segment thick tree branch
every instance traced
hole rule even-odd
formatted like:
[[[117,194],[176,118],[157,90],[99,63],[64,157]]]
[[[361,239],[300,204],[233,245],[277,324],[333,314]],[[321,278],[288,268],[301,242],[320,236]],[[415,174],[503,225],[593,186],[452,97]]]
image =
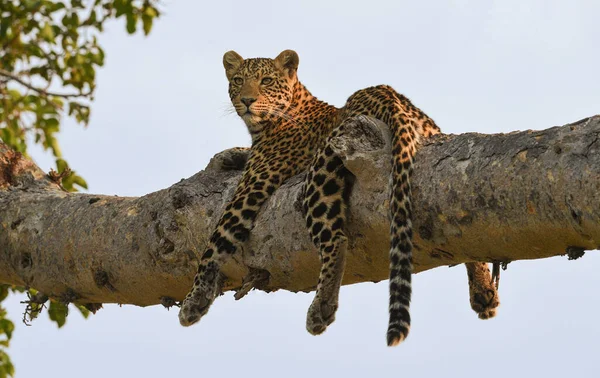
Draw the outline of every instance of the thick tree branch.
[[[83,303],[127,303],[149,305],[182,298],[190,287],[196,263],[226,201],[231,195],[241,172],[230,167],[243,163],[244,152],[226,151],[217,155],[205,170],[166,189],[138,198],[66,193],[29,160],[0,143],[0,282],[33,287],[50,296]],[[491,135],[473,134],[437,136],[426,142],[419,152],[413,180],[415,247],[414,259],[417,272],[440,266],[475,261],[511,262],[515,260],[540,258],[600,248],[600,115],[568,125],[544,130]],[[351,242],[344,284],[387,279],[389,140],[385,126],[365,118],[357,118],[350,136],[337,140],[337,148],[351,171],[358,177],[352,197],[349,232]],[[303,177],[295,177],[278,190],[262,210],[243,257],[227,266],[227,288],[239,288],[246,277],[241,295],[252,285],[267,290],[285,289],[293,291],[310,290],[316,285],[319,261],[305,230],[298,199]]]

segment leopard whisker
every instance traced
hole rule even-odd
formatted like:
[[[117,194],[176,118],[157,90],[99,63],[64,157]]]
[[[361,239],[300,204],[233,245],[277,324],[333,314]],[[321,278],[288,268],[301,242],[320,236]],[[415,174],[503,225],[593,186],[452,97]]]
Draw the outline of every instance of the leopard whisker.
[[[237,111],[234,105],[230,102],[227,102],[223,104],[223,112],[221,116],[222,117],[224,117],[233,114],[237,114]]]
[[[276,108],[269,108],[269,113],[273,115],[278,116],[288,121],[294,125],[295,126],[299,126],[299,124],[296,120],[296,119],[286,112],[280,110]]]

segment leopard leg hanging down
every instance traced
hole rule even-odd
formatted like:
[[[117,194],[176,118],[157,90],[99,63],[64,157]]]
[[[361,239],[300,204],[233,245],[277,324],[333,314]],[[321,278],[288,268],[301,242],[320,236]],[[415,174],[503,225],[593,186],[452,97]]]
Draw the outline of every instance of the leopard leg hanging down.
[[[232,199],[227,205],[212,236],[201,258],[191,291],[187,295],[182,304],[179,314],[180,323],[185,326],[192,325],[201,319],[207,312],[214,300],[221,292],[221,284],[224,278],[221,269],[224,263],[235,255],[240,253],[249,235],[261,206],[285,180],[305,168],[307,159],[305,151],[300,151],[296,154],[298,159],[292,164],[282,161],[277,152],[284,148],[288,148],[286,141],[294,134],[282,135],[278,143],[274,143],[262,145],[260,141],[256,143],[256,150],[261,153],[251,153],[243,176]]]
[[[314,158],[306,179],[303,206],[308,230],[313,241],[319,250],[322,265],[315,297],[309,309],[307,319],[307,330],[314,335],[322,333],[335,319],[335,313],[338,307],[338,295],[343,275],[347,240],[344,230],[349,202],[349,197],[354,177],[343,165],[342,161],[329,146],[332,138],[341,136],[344,132],[344,123],[333,132],[327,141],[326,147],[320,150]],[[468,275],[470,300],[471,306],[481,319],[488,319],[495,316],[496,308],[499,304],[499,297],[487,264],[482,262],[465,263]]]
[[[488,319],[494,317],[496,314],[496,309],[499,305],[499,296],[497,291],[497,287],[491,274],[487,263],[481,262],[474,262],[465,264],[467,270],[469,286],[470,302],[472,308],[478,315],[479,319]]]
[[[342,110],[344,119],[360,115],[366,115],[379,119],[388,125],[392,132],[393,149],[391,182],[392,186],[390,202],[391,233],[390,264],[390,301],[389,308],[390,316],[387,335],[387,341],[390,346],[396,345],[406,338],[410,325],[409,307],[411,295],[412,253],[412,215],[410,179],[413,168],[413,159],[420,136],[427,137],[439,132],[439,127],[405,97],[397,93],[390,86],[377,86],[358,91],[351,96]],[[332,222],[315,221],[315,210],[318,216],[318,220],[322,220],[337,203],[345,209],[347,201],[340,200],[348,186],[342,183],[342,177],[337,178],[337,172],[344,172],[348,176],[342,163],[341,159],[333,154],[333,150],[326,145],[315,161],[306,188],[305,211],[310,232],[319,248],[322,261],[322,267],[316,297],[308,313],[307,326],[312,333],[320,333],[333,321],[335,312],[339,287],[343,273],[344,256],[347,243],[342,229],[344,220],[343,216],[336,217],[340,228],[333,229],[336,219]]]
[[[180,323],[185,326],[192,325],[201,319],[207,312],[214,300],[221,292],[221,286],[223,278],[221,268],[223,264],[241,250],[243,244],[248,237],[258,210],[267,197],[263,190],[250,186],[253,190],[248,191],[238,190],[226,207],[225,211],[219,221],[217,228],[213,233],[201,258],[191,291],[187,295],[182,304],[179,314]]]
[[[320,274],[315,297],[308,311],[306,327],[309,332],[314,335],[321,334],[334,321],[337,308],[340,286],[343,278],[348,240],[344,232],[344,228],[350,193],[354,179],[353,175],[347,170],[342,161],[334,152],[329,144],[331,139],[342,134],[344,129],[343,123],[328,137],[325,147],[318,151],[309,170],[306,180],[303,207],[306,218],[306,224],[314,244],[318,247],[321,263]]]

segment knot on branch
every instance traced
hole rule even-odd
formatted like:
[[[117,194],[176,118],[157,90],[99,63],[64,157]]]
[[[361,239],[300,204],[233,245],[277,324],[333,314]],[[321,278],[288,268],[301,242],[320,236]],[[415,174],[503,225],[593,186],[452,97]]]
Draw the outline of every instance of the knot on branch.
[[[18,152],[8,149],[6,145],[0,145],[0,188],[11,186],[16,184],[17,167],[19,166],[19,162],[24,158],[22,154]]]
[[[94,314],[102,308],[103,308],[103,305],[100,303],[87,303],[83,305],[83,306],[92,313]]]
[[[173,297],[167,296],[164,296],[160,297],[160,304],[166,308],[168,311],[171,307],[175,306],[180,307],[180,303],[176,301]]]
[[[4,143],[0,142],[0,189],[21,185],[28,184],[45,176],[45,174],[30,160],[26,158],[19,152],[13,150]]]
[[[116,292],[116,288],[111,284],[109,274],[105,270],[101,269],[98,269],[93,272],[94,280],[95,284],[100,288],[106,288],[112,292]]]
[[[58,300],[62,303],[66,305],[77,301],[81,296],[71,288],[67,288],[63,293],[59,295]]]
[[[353,154],[363,154],[383,149],[389,144],[390,138],[390,134],[388,126],[382,122],[366,116],[358,116],[346,120],[340,127],[340,133],[332,138],[331,143],[335,152],[344,159],[350,159]]]
[[[389,172],[391,168],[390,164],[391,150],[391,134],[388,126],[382,122],[366,116],[358,116],[345,120],[336,136],[332,134],[331,145],[334,151],[343,161],[345,166],[356,178],[359,183],[367,190],[378,190],[387,187],[388,176],[382,175],[374,175],[373,172]]]
[[[576,260],[584,256],[585,254],[585,249],[581,247],[574,246],[570,246],[566,248],[567,257],[568,255],[568,260]]]

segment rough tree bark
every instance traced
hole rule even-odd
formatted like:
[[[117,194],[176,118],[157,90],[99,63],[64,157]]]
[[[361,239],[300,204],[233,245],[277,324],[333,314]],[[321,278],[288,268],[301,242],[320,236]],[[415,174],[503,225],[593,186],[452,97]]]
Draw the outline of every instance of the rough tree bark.
[[[138,198],[66,193],[33,163],[0,143],[0,283],[29,286],[66,302],[91,303],[128,303],[142,306],[182,299],[190,286],[198,257],[238,179],[245,157],[244,153],[227,151],[216,155],[205,170],[166,189]],[[567,254],[575,258],[584,250],[600,249],[600,115],[567,125],[540,131],[528,131],[492,135],[470,134],[437,136],[426,142],[419,151],[413,179],[415,247],[414,256],[416,272],[442,266],[474,261],[505,262]],[[349,228],[351,243],[344,284],[387,279],[388,271],[388,205],[389,137],[386,126],[359,116],[353,124],[353,132],[337,141],[337,148],[349,168],[358,178],[352,195]],[[263,290],[310,291],[316,286],[319,260],[305,230],[298,199],[303,175],[292,179],[277,191],[261,212],[249,243],[241,258],[227,267],[227,289],[238,289],[249,268],[267,271],[271,276]]]

